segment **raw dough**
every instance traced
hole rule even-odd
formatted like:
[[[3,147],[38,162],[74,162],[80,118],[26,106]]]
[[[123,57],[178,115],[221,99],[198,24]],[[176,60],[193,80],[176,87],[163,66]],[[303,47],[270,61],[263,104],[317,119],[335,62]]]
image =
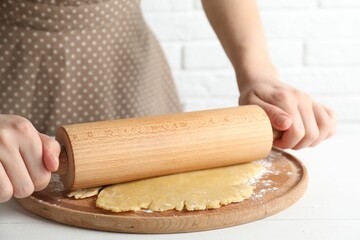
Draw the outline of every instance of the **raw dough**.
[[[173,209],[178,210],[200,210],[218,208],[222,205],[226,205],[235,202],[240,202],[249,197],[252,193],[254,188],[253,184],[256,178],[260,176],[266,169],[260,164],[253,162],[233,166],[197,171],[166,176],[113,185],[104,188],[100,193],[96,202],[96,206],[108,210],[115,212],[147,210],[156,211],[164,211]]]
[[[82,199],[90,197],[97,195],[102,187],[92,187],[94,188],[90,188],[77,190],[72,191],[66,194],[68,198],[69,197],[74,197],[76,199]]]

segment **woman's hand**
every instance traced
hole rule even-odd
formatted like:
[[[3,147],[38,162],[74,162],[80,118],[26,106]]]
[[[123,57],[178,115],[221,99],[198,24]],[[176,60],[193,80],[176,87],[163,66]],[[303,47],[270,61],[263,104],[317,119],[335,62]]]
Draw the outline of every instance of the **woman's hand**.
[[[240,88],[241,92],[239,101],[240,105],[249,104],[256,104],[263,108],[269,117],[273,128],[284,132],[282,138],[274,141],[274,146],[285,149],[287,148],[298,149],[315,146],[335,133],[336,125],[335,114],[328,108],[313,100],[310,96],[283,83],[275,79],[273,80],[267,79],[263,81],[249,81]]]
[[[58,167],[58,157],[60,153],[60,145],[56,140],[37,132],[33,125],[26,119],[22,117],[13,115],[0,115],[0,202],[4,202],[8,200],[13,196],[17,198],[23,198],[30,195],[35,191],[43,190],[49,183],[52,171],[56,171]]]
[[[262,107],[266,111],[270,118],[273,127],[284,132],[282,139],[276,140],[273,145],[282,148],[289,148],[298,149],[315,145],[334,134],[336,125],[334,113],[329,109],[316,102],[307,95],[278,81],[277,78],[277,72],[272,63],[267,46],[265,36],[261,22],[256,0],[229,0],[225,1],[209,0],[202,0],[203,6],[206,14],[236,72],[240,93],[240,104],[256,104]]]

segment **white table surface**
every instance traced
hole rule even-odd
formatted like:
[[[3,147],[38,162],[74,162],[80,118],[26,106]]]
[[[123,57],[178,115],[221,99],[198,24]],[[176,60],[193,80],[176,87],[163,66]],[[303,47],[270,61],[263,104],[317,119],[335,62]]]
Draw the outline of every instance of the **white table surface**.
[[[105,232],[89,230],[68,226],[47,220],[36,216],[24,210],[15,202],[11,201],[0,205],[0,240],[37,239],[35,240],[66,239],[86,240],[99,239],[103,240],[110,239],[220,239],[244,239],[249,240],[254,239],[259,240],[263,239],[292,240],[302,239],[307,240],[319,239],[330,240],[337,239],[360,240],[360,158],[358,152],[360,145],[360,137],[335,137],[314,148],[291,152],[297,157],[303,161],[309,172],[309,186],[304,196],[294,205],[282,212],[268,218],[244,225],[224,229],[193,233],[152,235],[138,234],[126,234]]]

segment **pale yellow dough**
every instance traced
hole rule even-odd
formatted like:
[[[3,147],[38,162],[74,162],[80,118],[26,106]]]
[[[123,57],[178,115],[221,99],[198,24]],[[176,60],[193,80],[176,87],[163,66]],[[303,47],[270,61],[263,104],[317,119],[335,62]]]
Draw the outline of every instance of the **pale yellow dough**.
[[[254,188],[253,184],[256,177],[258,177],[266,170],[260,163],[253,162],[251,163],[213,169],[177,174],[125,183],[118,184],[106,187],[99,193],[96,203],[97,207],[116,212],[145,210],[158,211],[164,211],[174,209],[179,211],[184,209],[192,211],[218,208],[222,205],[238,202],[250,197]]]
[[[94,187],[92,188],[82,189],[71,191],[65,195],[67,195],[67,197],[74,197],[76,199],[82,199],[90,197],[97,195],[102,187]]]

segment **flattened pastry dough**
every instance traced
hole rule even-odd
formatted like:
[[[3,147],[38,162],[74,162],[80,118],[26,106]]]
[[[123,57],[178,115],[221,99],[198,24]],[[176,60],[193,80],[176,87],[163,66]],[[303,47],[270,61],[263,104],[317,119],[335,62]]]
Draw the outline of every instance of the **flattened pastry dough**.
[[[74,197],[76,199],[82,199],[90,197],[97,195],[102,187],[94,187],[92,188],[82,189],[71,191],[65,195],[67,195],[67,197]]]
[[[96,202],[96,206],[108,210],[115,212],[147,210],[158,211],[164,211],[173,209],[178,210],[200,210],[218,208],[223,205],[241,201],[247,198],[252,194],[254,187],[251,183],[266,170],[260,163],[253,162],[232,166],[191,172],[159,177],[131,182],[118,184],[106,187],[101,191]]]

